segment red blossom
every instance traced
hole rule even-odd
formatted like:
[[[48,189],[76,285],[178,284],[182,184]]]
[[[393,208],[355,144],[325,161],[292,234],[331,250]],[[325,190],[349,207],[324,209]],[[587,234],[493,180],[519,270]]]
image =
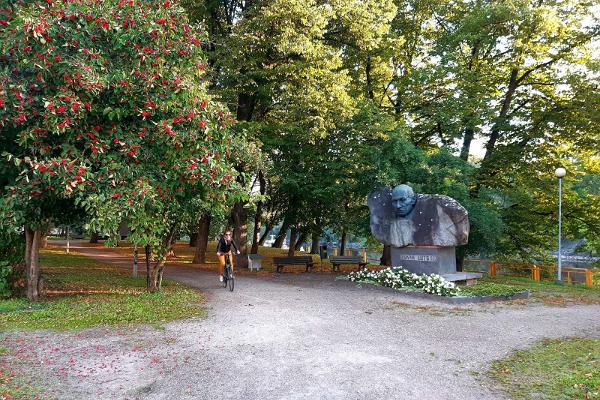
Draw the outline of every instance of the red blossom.
[[[120,192],[118,192],[116,193],[112,196],[113,199],[117,199],[123,196],[122,195]]]

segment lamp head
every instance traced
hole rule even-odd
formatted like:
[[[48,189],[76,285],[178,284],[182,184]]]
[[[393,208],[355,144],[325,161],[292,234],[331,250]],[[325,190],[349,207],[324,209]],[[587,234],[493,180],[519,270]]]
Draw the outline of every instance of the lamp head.
[[[560,167],[555,170],[555,176],[560,179],[561,178],[563,178],[566,174],[566,169],[562,167]]]

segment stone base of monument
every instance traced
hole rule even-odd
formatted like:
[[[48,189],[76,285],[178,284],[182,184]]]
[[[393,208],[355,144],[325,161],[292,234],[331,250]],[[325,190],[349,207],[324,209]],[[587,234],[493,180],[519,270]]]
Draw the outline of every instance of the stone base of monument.
[[[418,274],[437,274],[443,276],[446,280],[469,285],[476,283],[477,279],[482,277],[482,274],[457,272],[456,267],[456,262],[455,247],[421,246],[409,246],[400,248],[391,247],[391,258],[392,266],[399,266],[411,272]]]

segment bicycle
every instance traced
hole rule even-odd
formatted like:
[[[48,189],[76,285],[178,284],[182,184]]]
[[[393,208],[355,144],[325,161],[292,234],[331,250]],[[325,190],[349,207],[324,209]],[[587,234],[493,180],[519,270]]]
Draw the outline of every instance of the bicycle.
[[[230,255],[226,253],[225,258],[225,265],[223,279],[223,287],[226,288],[229,284],[229,290],[232,291],[234,290],[234,285],[235,279],[232,272],[231,264],[230,259]]]

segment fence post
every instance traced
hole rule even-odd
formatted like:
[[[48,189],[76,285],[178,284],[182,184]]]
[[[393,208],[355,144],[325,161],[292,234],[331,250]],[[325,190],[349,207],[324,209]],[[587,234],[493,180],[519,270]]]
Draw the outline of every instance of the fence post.
[[[495,261],[490,264],[490,276],[495,278],[496,277],[497,269],[496,263]]]
[[[532,273],[533,275],[533,280],[536,281],[540,281],[541,279],[541,268],[534,264],[533,267]]]
[[[367,263],[367,253],[366,249],[362,249],[362,256],[363,262]]]
[[[593,285],[592,271],[589,269],[587,269],[585,275],[586,286],[588,287],[592,287]]]
[[[334,247],[332,251],[333,252],[333,256],[337,256],[338,250],[338,249]]]

